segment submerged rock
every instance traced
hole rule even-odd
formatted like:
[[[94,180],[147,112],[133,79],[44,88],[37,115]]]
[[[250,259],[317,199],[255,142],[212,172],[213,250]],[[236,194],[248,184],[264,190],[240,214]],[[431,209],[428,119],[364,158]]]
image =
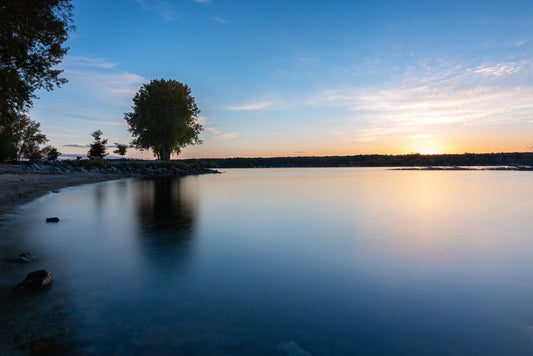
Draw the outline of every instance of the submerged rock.
[[[51,218],[46,218],[46,221],[47,223],[52,222],[59,222],[59,218],[57,217],[49,217]]]
[[[31,252],[24,252],[19,255],[17,259],[17,262],[22,263],[28,263],[33,262],[38,260],[38,257],[34,255],[31,254]]]
[[[312,356],[312,354],[300,347],[295,341],[292,340],[290,341],[278,344],[277,349],[279,351],[288,356]]]
[[[16,290],[45,290],[50,288],[53,280],[51,272],[44,270],[40,270],[29,273],[23,281],[16,286]]]

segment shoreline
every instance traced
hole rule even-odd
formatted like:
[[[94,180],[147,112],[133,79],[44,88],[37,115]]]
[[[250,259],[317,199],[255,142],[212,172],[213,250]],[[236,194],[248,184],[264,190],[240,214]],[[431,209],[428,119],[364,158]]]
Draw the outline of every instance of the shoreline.
[[[16,164],[0,164],[0,221],[6,220],[6,216],[16,208],[47,194],[63,188],[114,180],[138,177],[170,175],[171,176],[183,176],[195,174],[218,173],[218,171],[201,169],[156,168],[150,167],[114,167],[100,168],[94,167],[88,170],[80,167],[67,166],[56,164],[32,164],[28,165]]]
[[[4,215],[8,214],[18,207],[34,200],[46,194],[66,187],[77,186],[119,179],[130,178],[122,174],[84,173],[56,174],[58,173],[29,171],[15,165],[0,165],[0,217],[4,218]]]
[[[146,176],[147,175],[137,171],[94,172],[90,171],[63,173],[55,171],[27,169],[27,166],[18,164],[0,164],[0,222],[5,219],[5,215],[10,213],[15,208],[30,202],[48,193],[67,187],[78,186],[114,180]],[[453,166],[451,167],[389,167],[389,169],[396,170],[496,170],[529,171],[533,170],[533,167],[461,167]],[[213,173],[219,173],[216,171],[210,171]]]

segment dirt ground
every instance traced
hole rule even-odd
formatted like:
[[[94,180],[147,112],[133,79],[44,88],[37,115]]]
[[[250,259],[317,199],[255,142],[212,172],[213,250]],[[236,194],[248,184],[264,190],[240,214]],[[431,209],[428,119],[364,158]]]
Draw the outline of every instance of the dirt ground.
[[[92,173],[68,173],[62,174],[53,172],[32,171],[26,170],[24,165],[6,164],[0,164],[0,215],[11,212],[14,207],[26,203],[50,192],[56,190],[66,187],[79,185],[124,178],[124,175],[116,174]]]

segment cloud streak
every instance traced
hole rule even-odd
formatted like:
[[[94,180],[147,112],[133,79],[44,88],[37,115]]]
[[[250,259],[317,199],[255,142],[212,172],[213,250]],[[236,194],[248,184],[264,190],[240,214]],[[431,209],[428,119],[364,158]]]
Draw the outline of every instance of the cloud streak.
[[[80,148],[88,148],[91,146],[88,144],[64,144],[63,147]]]
[[[89,87],[93,89],[93,94],[102,95],[117,94],[124,97],[131,98],[137,91],[141,85],[147,81],[144,77],[133,73],[113,71],[111,72],[106,72],[94,70],[79,70],[70,68],[66,68],[64,73],[69,77],[71,86],[79,86],[85,88]]]
[[[216,128],[212,127],[208,127],[204,129],[208,132],[215,138],[220,139],[232,139],[237,137],[238,135],[238,133],[233,132],[225,133],[221,131]]]
[[[316,95],[310,100],[311,105],[339,108],[354,112],[354,118],[357,122],[371,126],[358,132],[355,139],[362,142],[369,142],[387,136],[409,132],[416,132],[435,125],[475,125],[497,124],[529,120],[533,115],[533,85],[520,86],[525,79],[532,76],[531,66],[527,63],[504,63],[500,64],[478,66],[473,69],[465,69],[444,73],[437,71],[430,76],[420,74],[388,87],[357,87],[327,90]]]
[[[226,24],[227,22],[228,21],[224,19],[219,17],[213,17],[212,20],[217,22],[221,24]]]
[[[68,56],[64,59],[63,64],[68,67],[87,67],[92,68],[111,69],[115,68],[116,64],[108,61],[102,58],[97,58],[86,56]]]
[[[217,128],[215,127],[210,126],[209,121],[208,123],[208,118],[204,116],[199,116],[198,121],[199,123],[204,126],[205,131],[210,133],[213,138],[224,140],[227,140],[235,138],[239,135],[235,132],[223,132]]]
[[[128,124],[123,120],[119,121],[106,119],[99,117],[95,115],[88,115],[80,114],[79,111],[83,112],[85,108],[74,107],[76,108],[71,108],[64,106],[49,105],[40,107],[41,111],[46,113],[51,114],[56,117],[61,117],[69,119],[80,119],[80,120],[96,122],[110,125],[123,126]]]
[[[160,0],[134,0],[143,10],[155,13],[166,20],[170,21],[174,20],[176,15],[175,6],[172,2],[168,1]]]
[[[258,101],[256,102],[252,102],[241,104],[227,106],[227,109],[234,111],[243,111],[256,110],[260,110],[270,108],[276,103],[265,101]]]
[[[490,75],[499,77],[512,74],[517,73],[521,70],[520,66],[515,63],[510,63],[508,64],[503,64],[483,66],[479,66],[474,72],[474,73]]]

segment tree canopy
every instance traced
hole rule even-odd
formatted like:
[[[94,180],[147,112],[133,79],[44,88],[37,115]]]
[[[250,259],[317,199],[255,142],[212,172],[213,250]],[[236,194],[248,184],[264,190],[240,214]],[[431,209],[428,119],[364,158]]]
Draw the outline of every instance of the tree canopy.
[[[68,38],[68,31],[74,29],[72,22],[72,6],[69,0],[16,0],[18,1],[0,1],[0,67],[0,115],[28,109],[32,105],[33,92],[38,89],[52,90],[55,85],[59,86],[68,80],[59,76],[63,71],[54,67],[60,63],[69,48],[61,46]]]
[[[17,127],[27,125],[28,120],[25,114],[32,106],[32,100],[36,98],[34,92],[39,89],[50,90],[67,82],[65,78],[59,77],[63,71],[56,67],[61,61],[68,49],[62,45],[68,38],[68,31],[73,30],[72,15],[72,6],[69,0],[10,0],[0,2],[0,160],[15,159],[20,153]]]
[[[107,155],[106,149],[105,145],[107,144],[108,140],[102,138],[103,132],[100,130],[96,130],[91,133],[91,135],[94,139],[94,141],[90,146],[90,150],[89,150],[87,155],[89,159],[101,159]]]
[[[117,149],[113,151],[113,152],[122,156],[123,158],[126,154],[128,146],[124,144],[116,143],[115,144],[117,148]]]
[[[0,135],[0,161],[16,160],[19,159],[23,156],[27,156],[29,151],[35,151],[39,149],[39,145],[46,143],[48,140],[44,134],[40,130],[40,124],[32,120],[26,115],[22,113],[18,113],[14,115],[14,119],[7,122],[1,126]]]
[[[133,98],[133,111],[125,114],[125,119],[129,125],[129,129],[134,139],[132,143],[139,149],[152,149],[155,156],[162,160],[169,160],[172,153],[180,154],[182,148],[188,145],[201,144],[202,142],[198,137],[203,128],[198,121],[199,110],[188,86],[177,81],[160,79],[161,80],[153,80],[148,84],[144,84]]]

